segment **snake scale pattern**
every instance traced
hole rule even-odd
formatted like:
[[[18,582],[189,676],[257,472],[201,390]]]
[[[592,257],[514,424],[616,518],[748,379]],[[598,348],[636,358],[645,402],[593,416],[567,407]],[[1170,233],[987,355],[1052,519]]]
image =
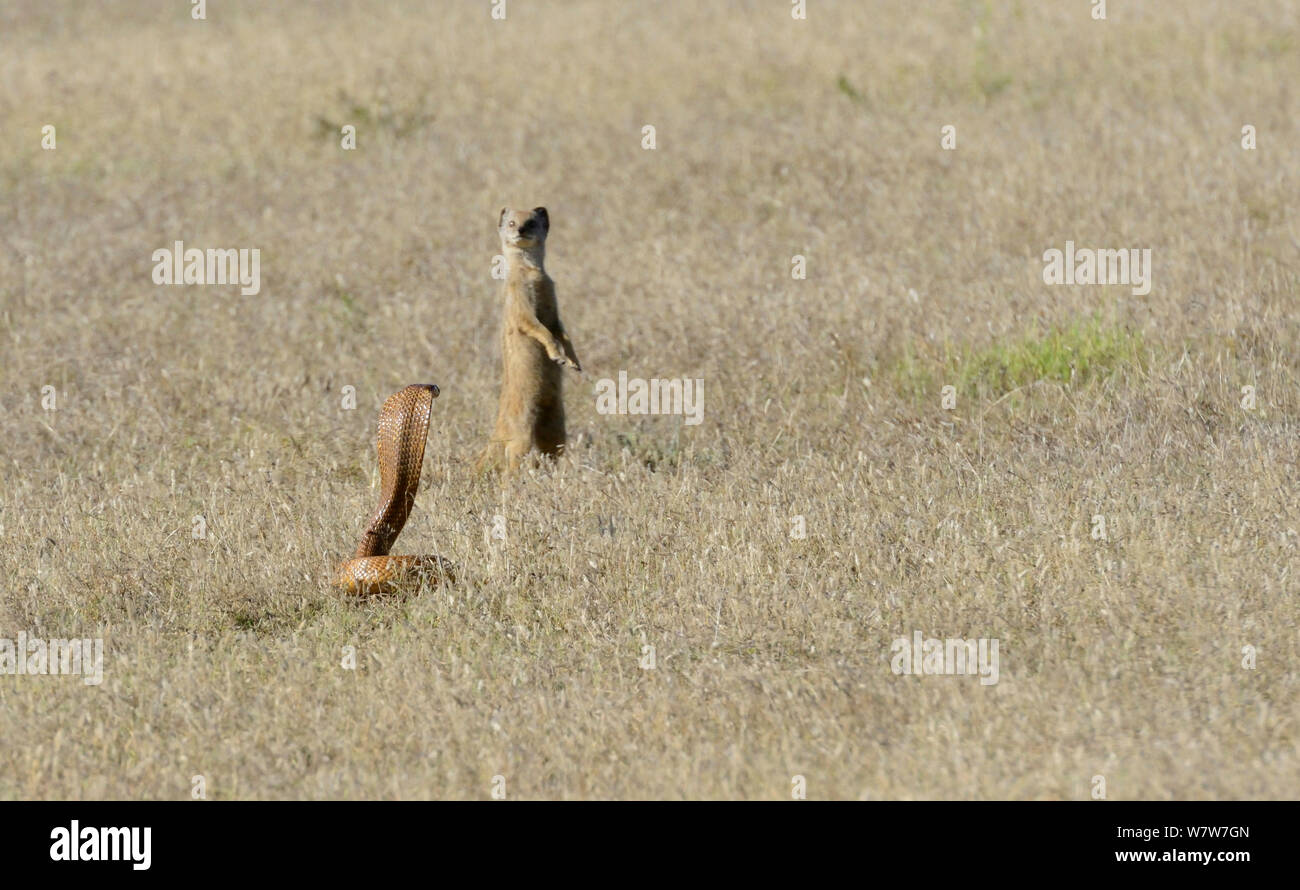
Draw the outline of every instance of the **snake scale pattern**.
[[[353,557],[342,564],[335,583],[349,593],[363,596],[392,592],[408,580],[420,576],[454,580],[451,563],[439,556],[390,555],[390,550],[405,524],[412,508],[419,483],[433,400],[439,393],[439,387],[431,384],[414,384],[406,387],[386,400],[379,415],[377,446],[381,486],[381,503],[369,522]]]

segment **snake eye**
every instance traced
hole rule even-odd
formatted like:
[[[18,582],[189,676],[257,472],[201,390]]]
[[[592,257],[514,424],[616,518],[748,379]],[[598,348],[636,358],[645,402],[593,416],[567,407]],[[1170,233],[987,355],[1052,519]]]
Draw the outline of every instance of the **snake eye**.
[[[512,220],[511,222],[510,220],[509,227],[512,228],[516,228],[516,222]]]

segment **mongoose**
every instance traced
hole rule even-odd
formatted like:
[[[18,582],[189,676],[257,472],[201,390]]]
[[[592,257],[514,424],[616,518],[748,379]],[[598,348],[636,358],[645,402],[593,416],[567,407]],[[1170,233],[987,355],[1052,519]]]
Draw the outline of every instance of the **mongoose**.
[[[493,434],[477,463],[477,471],[504,466],[507,475],[517,470],[523,458],[534,448],[543,455],[558,455],[565,446],[566,437],[562,387],[563,367],[582,372],[579,361],[559,317],[553,282],[544,269],[545,245],[549,230],[549,216],[544,206],[526,212],[502,208],[497,225],[508,267],[504,290],[505,309],[501,335],[503,370],[499,407]]]

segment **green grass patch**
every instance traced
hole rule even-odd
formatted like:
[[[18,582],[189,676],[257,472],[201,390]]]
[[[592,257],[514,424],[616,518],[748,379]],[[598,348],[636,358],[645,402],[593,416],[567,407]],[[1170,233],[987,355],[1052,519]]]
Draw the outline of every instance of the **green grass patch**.
[[[1064,325],[1043,329],[1035,325],[1019,337],[976,348],[948,343],[939,348],[905,345],[900,355],[886,364],[888,377],[902,393],[916,399],[935,397],[945,385],[953,385],[962,396],[992,399],[1043,380],[1075,387],[1109,377],[1124,370],[1146,368],[1148,351],[1141,332],[1104,321],[1098,314]]]
[[[839,91],[855,102],[863,102],[863,97],[861,94],[844,75],[840,75],[837,80],[837,87]]]
[[[1003,91],[1012,83],[1011,75],[1001,70],[995,64],[989,38],[993,15],[992,3],[987,0],[982,5],[977,15],[974,69],[972,73],[972,78],[977,91],[986,104]]]

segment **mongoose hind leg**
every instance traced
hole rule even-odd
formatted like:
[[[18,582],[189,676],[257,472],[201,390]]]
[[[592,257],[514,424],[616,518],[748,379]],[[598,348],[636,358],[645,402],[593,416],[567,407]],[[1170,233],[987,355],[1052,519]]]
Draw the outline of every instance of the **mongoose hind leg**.
[[[542,410],[534,427],[534,440],[537,448],[542,454],[557,457],[563,452],[566,440],[565,418],[562,403],[555,403]]]
[[[505,471],[502,478],[514,475],[519,469],[524,458],[530,451],[529,443],[525,440],[516,439],[508,443],[505,448]]]

